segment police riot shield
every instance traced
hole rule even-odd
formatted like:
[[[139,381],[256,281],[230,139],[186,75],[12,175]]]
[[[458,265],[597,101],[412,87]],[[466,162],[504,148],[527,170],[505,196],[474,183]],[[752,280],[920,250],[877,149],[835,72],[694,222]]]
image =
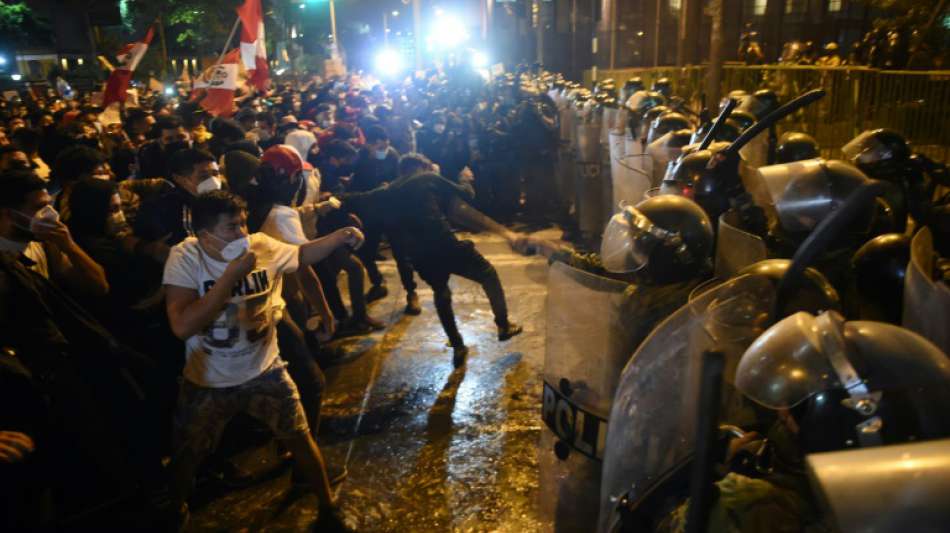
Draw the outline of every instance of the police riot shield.
[[[950,461],[945,460],[950,454],[950,439],[925,441],[814,454],[807,456],[807,472],[814,492],[822,507],[828,511],[827,522],[833,523],[838,531],[905,531],[919,533],[945,532],[950,521],[950,506],[946,505],[947,495],[950,491]],[[887,512],[880,512],[882,504],[886,505]]]
[[[575,181],[576,207],[580,230],[586,236],[595,236],[599,234],[604,225],[602,221],[604,217],[603,194],[602,189],[603,172],[600,138],[601,131],[600,116],[594,114],[578,115],[576,125],[577,145]]]
[[[611,133],[611,167],[612,205],[614,213],[619,212],[619,206],[623,203],[632,205],[637,203],[643,199],[645,193],[651,186],[649,177],[641,170],[634,166],[634,160],[639,157],[643,157],[643,154],[631,153],[641,144],[631,140],[629,133],[622,134]]]
[[[632,351],[627,330],[623,325],[622,306],[626,283],[594,275],[557,262],[549,270],[548,280],[546,349],[543,377],[542,417],[545,424],[539,443],[541,510],[549,531],[588,531],[597,518],[599,510],[600,477],[607,417],[621,370]]]
[[[729,279],[737,274],[742,268],[767,258],[767,248],[763,239],[757,235],[748,232],[742,229],[738,213],[731,210],[720,216],[716,243],[715,274],[718,279]]]
[[[569,100],[565,97],[558,100],[558,111],[560,122],[558,157],[558,164],[555,179],[560,201],[559,205],[569,206],[573,204],[575,199],[575,170],[576,130],[575,113]]]
[[[621,514],[617,512],[618,502],[637,503],[666,476],[690,461],[695,443],[695,427],[701,357],[706,350],[717,349],[727,355],[724,375],[722,421],[741,426],[754,420],[754,414],[731,384],[735,368],[743,352],[762,331],[774,298],[774,285],[764,277],[744,275],[706,289],[700,287],[690,302],[664,320],[639,347],[623,369],[609,417],[601,489],[601,505],[598,531],[604,533],[617,530]]]
[[[750,166],[754,169],[768,165],[769,138],[769,132],[766,130],[757,135],[740,149],[739,154],[746,162]]]
[[[616,211],[621,202],[635,204],[642,200],[646,192],[651,186],[650,176],[643,170],[639,160],[647,156],[643,143],[638,139],[627,129],[622,138],[623,146],[623,154],[616,159],[611,158],[613,198],[612,206]],[[620,140],[618,138],[618,149]]]
[[[911,258],[906,272],[905,279],[902,326],[918,333],[931,341],[946,353],[950,355],[950,328],[947,328],[947,318],[950,314],[950,288],[945,284],[933,279],[936,256],[933,244],[933,238],[930,228],[922,228],[913,239],[911,243]]]

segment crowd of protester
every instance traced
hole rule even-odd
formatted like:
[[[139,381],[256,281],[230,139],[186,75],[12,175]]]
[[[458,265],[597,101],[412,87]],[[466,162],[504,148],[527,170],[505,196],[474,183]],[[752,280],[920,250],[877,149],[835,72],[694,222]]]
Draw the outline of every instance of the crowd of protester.
[[[850,66],[892,70],[926,70],[947,68],[948,60],[946,50],[935,49],[924,37],[924,33],[906,24],[899,24],[892,27],[879,26],[869,31],[860,39],[842,47],[838,42],[830,41],[823,44],[808,40],[797,40],[785,42],[778,58],[771,60],[764,55],[757,31],[745,31],[741,34],[737,57],[738,61],[750,65],[773,63],[784,65],[808,65],[829,67]]]
[[[490,84],[468,71],[419,78],[388,86],[356,77],[326,81],[316,77],[279,81],[266,94],[238,94],[231,118],[211,117],[195,102],[147,92],[121,110],[121,121],[110,120],[86,93],[67,99],[52,90],[41,97],[31,91],[0,103],[0,307],[2,334],[0,361],[0,462],[5,518],[11,527],[41,527],[65,523],[108,501],[140,502],[146,510],[162,509],[172,524],[183,524],[195,475],[211,468],[225,476],[241,477],[220,460],[207,461],[231,416],[244,410],[268,427],[295,459],[294,481],[317,492],[323,524],[341,528],[330,488],[346,476],[344,465],[325,464],[315,442],[326,383],[322,371],[341,357],[332,340],[382,330],[387,324],[372,316],[370,304],[389,293],[378,264],[385,241],[390,244],[406,294],[405,313],[420,314],[414,271],[434,285],[438,315],[456,347],[447,282],[449,271],[433,264],[448,230],[423,217],[415,227],[383,212],[427,207],[366,201],[394,181],[433,171],[499,220],[541,223],[564,215],[548,191],[558,132],[544,119],[543,98],[526,99],[511,77]],[[237,368],[193,355],[208,341],[223,351],[263,350],[252,367]],[[502,290],[492,267],[469,251],[458,256],[479,266],[471,275],[494,297]],[[507,322],[502,294],[492,300],[501,339],[518,333],[517,326]],[[277,345],[255,343],[251,336],[268,334],[276,328]],[[170,504],[155,505],[155,494],[165,494]]]

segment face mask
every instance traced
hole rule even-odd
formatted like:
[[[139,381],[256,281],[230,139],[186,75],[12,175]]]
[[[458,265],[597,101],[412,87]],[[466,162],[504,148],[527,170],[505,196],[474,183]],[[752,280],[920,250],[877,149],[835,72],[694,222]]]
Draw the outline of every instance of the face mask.
[[[20,211],[14,211],[21,216],[30,220],[28,228],[24,228],[18,225],[22,229],[27,229],[32,233],[36,234],[54,225],[59,221],[59,214],[52,206],[47,205],[37,211],[32,217]]]
[[[433,128],[433,129],[435,133],[440,134],[444,133],[445,129],[446,129],[446,125],[442,124],[436,124]]]
[[[375,158],[378,160],[385,160],[387,156],[388,152],[387,150],[377,150],[379,151],[375,151]]]
[[[220,190],[222,186],[220,179],[217,177],[210,177],[198,183],[197,190],[198,194],[201,194],[212,191]]]
[[[244,236],[235,240],[228,242],[215,235],[212,233],[208,232],[209,236],[225,245],[219,252],[224,260],[230,262],[245,254],[249,250],[250,244],[249,236]]]
[[[119,211],[114,213],[106,220],[105,231],[108,236],[116,237],[130,232],[129,226],[123,212]]]

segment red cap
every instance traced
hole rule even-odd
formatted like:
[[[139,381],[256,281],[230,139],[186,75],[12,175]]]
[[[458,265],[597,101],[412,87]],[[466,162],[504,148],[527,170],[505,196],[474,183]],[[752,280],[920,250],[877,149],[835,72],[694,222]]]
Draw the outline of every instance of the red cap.
[[[269,164],[274,168],[278,175],[287,176],[291,176],[303,170],[312,170],[313,168],[307,161],[302,158],[294,147],[284,144],[269,147],[262,155],[261,162]]]

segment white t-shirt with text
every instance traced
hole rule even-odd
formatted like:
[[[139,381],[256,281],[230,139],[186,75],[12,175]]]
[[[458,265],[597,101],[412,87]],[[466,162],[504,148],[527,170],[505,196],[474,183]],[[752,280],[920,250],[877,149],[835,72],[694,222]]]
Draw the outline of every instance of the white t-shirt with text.
[[[295,272],[298,267],[298,247],[282,243],[261,233],[250,234],[250,248],[256,255],[256,264],[253,270],[233,288],[231,299],[216,319],[202,331],[186,340],[186,362],[183,374],[186,379],[199,386],[219,388],[239,385],[257,377],[272,365],[279,356],[275,324],[281,319],[284,306],[281,291],[283,274]],[[208,292],[227,267],[228,263],[212,259],[201,247],[197,239],[191,236],[172,248],[164,269],[164,284],[196,290],[201,298]]]

